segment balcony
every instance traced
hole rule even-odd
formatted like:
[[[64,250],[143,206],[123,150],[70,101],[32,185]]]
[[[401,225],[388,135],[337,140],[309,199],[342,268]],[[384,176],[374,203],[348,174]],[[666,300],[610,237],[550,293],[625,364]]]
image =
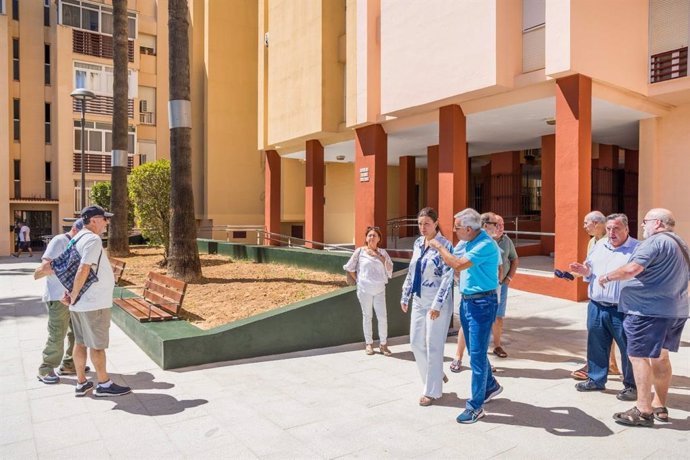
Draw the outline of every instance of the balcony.
[[[113,97],[107,96],[96,96],[96,98],[86,101],[85,113],[111,116],[113,113]],[[128,99],[128,118],[133,119],[134,117],[134,99]],[[78,99],[73,99],[73,111],[80,113],[82,101]]]
[[[685,47],[657,54],[651,56],[650,71],[650,83],[655,83],[687,76],[688,51],[688,47]]]
[[[86,55],[109,59],[113,59],[113,40],[112,36],[75,29],[73,29],[73,52]],[[134,62],[134,40],[128,40],[128,62]]]
[[[107,154],[84,154],[85,162],[85,167],[84,169],[86,173],[101,174],[111,174],[111,155]],[[73,172],[80,173],[81,169],[81,152],[75,152],[73,158]],[[130,172],[133,167],[134,163],[133,155],[128,155],[128,162],[127,171]]]

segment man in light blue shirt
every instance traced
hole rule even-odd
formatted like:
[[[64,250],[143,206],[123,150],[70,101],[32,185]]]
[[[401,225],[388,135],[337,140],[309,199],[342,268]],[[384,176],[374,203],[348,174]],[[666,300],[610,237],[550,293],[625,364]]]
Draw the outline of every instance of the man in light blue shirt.
[[[460,273],[459,291],[462,297],[461,311],[461,322],[470,356],[470,362],[472,373],[471,396],[466,403],[466,410],[455,419],[459,423],[474,423],[485,415],[483,405],[502,392],[503,388],[493,376],[487,355],[487,351],[491,328],[496,316],[497,306],[498,271],[501,260],[498,246],[491,236],[481,228],[480,215],[476,210],[468,208],[455,215],[454,227],[458,239],[465,242],[464,255],[458,258],[440,244],[434,242],[430,243],[436,248],[446,264]],[[458,247],[456,253],[463,249]]]
[[[627,340],[623,327],[624,314],[618,309],[621,287],[621,282],[612,282],[603,286],[596,282],[597,278],[627,264],[639,241],[629,236],[628,218],[623,214],[610,214],[606,220],[607,238],[600,239],[590,251],[584,264],[576,263],[570,264],[570,270],[583,276],[585,281],[590,283],[588,290],[590,301],[588,305],[587,324],[588,333],[587,350],[588,379],[575,385],[577,391],[603,391],[607,381],[610,351],[612,339],[617,343],[621,351],[622,367],[624,389],[617,394],[617,399],[625,401],[634,401],[637,396],[632,367],[627,355]]]

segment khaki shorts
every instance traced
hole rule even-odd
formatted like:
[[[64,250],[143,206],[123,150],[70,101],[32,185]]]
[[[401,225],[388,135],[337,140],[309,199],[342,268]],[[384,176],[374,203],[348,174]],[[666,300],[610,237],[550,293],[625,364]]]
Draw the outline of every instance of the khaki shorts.
[[[98,350],[107,349],[109,344],[109,331],[111,320],[111,308],[105,308],[97,310],[84,312],[77,312],[71,311],[70,315],[75,338],[75,343],[84,345],[89,348]]]

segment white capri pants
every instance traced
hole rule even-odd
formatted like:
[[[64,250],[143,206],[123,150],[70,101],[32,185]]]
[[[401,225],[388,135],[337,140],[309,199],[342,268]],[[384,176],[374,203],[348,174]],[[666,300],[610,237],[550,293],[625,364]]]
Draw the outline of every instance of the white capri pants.
[[[373,316],[373,311],[375,311],[378,325],[379,340],[381,344],[387,344],[387,315],[385,295],[385,289],[377,294],[370,294],[359,288],[357,288],[357,294],[361,307],[363,318],[363,331],[366,344],[373,344],[372,324]]]

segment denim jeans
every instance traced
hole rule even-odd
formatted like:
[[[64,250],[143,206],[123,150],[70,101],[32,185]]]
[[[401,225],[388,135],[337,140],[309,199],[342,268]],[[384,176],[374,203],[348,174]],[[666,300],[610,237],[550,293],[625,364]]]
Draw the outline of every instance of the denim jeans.
[[[39,370],[39,375],[45,375],[52,371],[60,365],[61,361],[63,365],[74,368],[72,353],[75,340],[71,325],[69,309],[59,301],[47,301],[48,315],[48,338],[43,351],[43,360]],[[65,335],[68,339],[68,346],[66,350],[64,345]]]
[[[492,325],[496,318],[497,304],[497,296],[495,293],[485,297],[474,299],[463,299],[460,308],[460,316],[467,348],[470,359],[470,365],[472,373],[471,388],[471,398],[466,401],[466,408],[475,411],[483,407],[486,395],[497,387],[498,383],[492,374],[487,352]]]
[[[635,387],[633,372],[627,353],[627,339],[623,327],[624,313],[617,311],[617,307],[606,307],[590,301],[588,305],[587,324],[588,335],[587,346],[588,376],[598,387],[604,387],[607,381],[609,365],[609,357],[612,340],[616,341],[621,353],[623,381],[625,387]]]

